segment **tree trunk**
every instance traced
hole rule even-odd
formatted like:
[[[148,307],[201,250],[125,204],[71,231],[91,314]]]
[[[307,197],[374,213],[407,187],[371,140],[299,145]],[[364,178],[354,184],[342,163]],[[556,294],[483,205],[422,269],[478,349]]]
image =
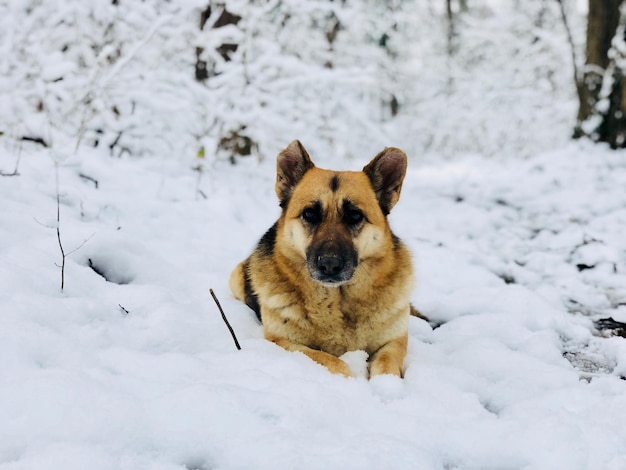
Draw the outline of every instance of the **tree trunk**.
[[[602,115],[602,121],[596,132],[597,136],[597,140],[609,143],[610,147],[614,149],[626,147],[626,78],[624,75],[626,71],[621,67],[616,65],[610,78],[606,78],[612,80],[611,89],[608,99],[608,108]]]
[[[583,123],[595,114],[604,75],[610,61],[608,55],[612,40],[616,33],[620,17],[620,6],[623,0],[589,0],[589,7],[586,44],[586,63],[582,77],[578,77],[577,89],[579,98],[579,109],[574,136],[579,137],[590,133],[583,129]]]

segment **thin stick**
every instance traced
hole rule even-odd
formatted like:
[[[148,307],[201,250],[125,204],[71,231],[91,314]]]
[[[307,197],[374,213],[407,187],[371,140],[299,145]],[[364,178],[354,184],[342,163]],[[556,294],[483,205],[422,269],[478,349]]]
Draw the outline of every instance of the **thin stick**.
[[[61,241],[60,228],[60,204],[59,181],[58,163],[59,162],[55,161],[55,173],[56,191],[57,213],[57,223],[56,228],[57,238],[60,249],[62,255],[61,276],[61,291],[65,290],[64,289],[65,273],[65,265],[66,255]]]
[[[67,253],[66,252],[66,257],[71,255],[79,250],[89,241],[94,237],[96,233],[94,232],[87,238],[78,246],[74,249]]]
[[[98,189],[99,183],[96,179],[92,177],[82,173],[80,173],[77,175],[81,178],[91,182],[94,184],[95,189]]]
[[[221,314],[222,318],[229,330],[234,342],[237,349],[237,350],[241,350],[241,348],[234,331],[229,322],[216,296],[212,289],[209,289],[210,293],[212,296]]]

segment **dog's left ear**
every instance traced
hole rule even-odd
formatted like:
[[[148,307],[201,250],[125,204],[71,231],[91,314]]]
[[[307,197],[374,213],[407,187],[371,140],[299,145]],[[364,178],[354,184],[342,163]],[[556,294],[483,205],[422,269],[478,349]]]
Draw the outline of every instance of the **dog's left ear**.
[[[399,199],[401,189],[407,167],[407,156],[403,151],[397,148],[387,148],[381,152],[367,165],[363,169],[370,180],[379,202],[379,204],[384,214],[387,215]]]
[[[315,166],[311,160],[307,152],[298,140],[295,140],[277,156],[277,175],[275,187],[276,193],[279,199],[281,207],[285,207],[294,188],[307,171]]]

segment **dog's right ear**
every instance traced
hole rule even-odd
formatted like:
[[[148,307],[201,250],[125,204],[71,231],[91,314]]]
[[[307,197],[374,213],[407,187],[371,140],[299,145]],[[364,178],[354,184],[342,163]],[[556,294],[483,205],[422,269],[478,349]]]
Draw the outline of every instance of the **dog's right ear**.
[[[315,166],[311,160],[307,152],[298,140],[294,140],[277,156],[277,176],[275,188],[281,207],[285,208],[293,190],[303,176],[307,171]]]

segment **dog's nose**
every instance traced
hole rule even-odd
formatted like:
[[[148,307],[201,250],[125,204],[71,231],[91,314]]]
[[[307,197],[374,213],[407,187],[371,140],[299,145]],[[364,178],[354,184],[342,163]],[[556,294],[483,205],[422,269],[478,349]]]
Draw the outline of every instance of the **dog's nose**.
[[[336,275],[341,272],[344,267],[344,262],[342,258],[335,256],[320,256],[317,262],[317,266],[321,273],[327,276],[331,276]]]

